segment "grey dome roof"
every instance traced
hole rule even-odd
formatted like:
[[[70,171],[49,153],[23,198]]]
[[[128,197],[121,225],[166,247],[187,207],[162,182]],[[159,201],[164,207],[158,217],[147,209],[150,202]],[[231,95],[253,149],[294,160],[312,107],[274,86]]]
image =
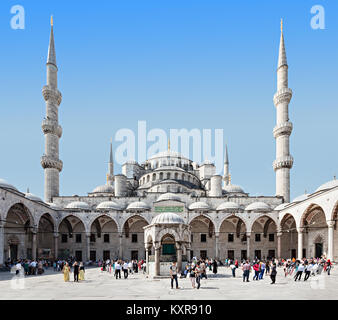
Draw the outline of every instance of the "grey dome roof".
[[[225,186],[224,189],[226,192],[231,193],[244,193],[244,191],[240,186],[236,185],[233,185],[232,184]]]
[[[25,193],[25,198],[29,199],[30,200],[39,202],[43,202],[43,200],[37,196],[33,194],[29,193]]]
[[[237,203],[229,201],[230,202],[224,202],[219,205],[216,210],[219,211],[234,210],[238,210],[242,208]]]
[[[149,210],[150,208],[145,202],[141,201],[136,201],[138,202],[133,202],[128,205],[127,210],[133,209],[136,210]]]
[[[336,179],[329,181],[322,185],[318,188],[317,187],[316,192],[325,190],[333,188],[338,186],[338,180]]]
[[[185,223],[182,217],[172,212],[164,212],[154,217],[151,223],[152,224],[183,224]]]
[[[170,170],[181,171],[185,172],[185,170],[179,167],[175,166],[162,166],[157,168],[153,171]]]
[[[56,204],[54,203],[47,203],[51,209],[52,208],[54,210],[62,210],[62,208]]]
[[[111,210],[122,210],[122,209],[116,202],[110,201],[106,201],[101,203],[96,207],[96,209]]]
[[[66,207],[68,209],[72,209],[87,210],[91,210],[90,205],[85,202],[80,201],[77,201],[69,203]]]
[[[289,203],[283,203],[274,208],[274,211],[281,211],[282,210],[289,205],[291,204]]]
[[[160,152],[150,157],[148,160],[152,160],[158,158],[162,158],[166,157],[173,158],[180,158],[184,160],[189,160],[181,154],[180,153],[169,150],[165,150],[167,151]]]
[[[292,202],[299,202],[303,201],[307,199],[309,195],[308,194],[304,194],[299,196],[295,198],[294,198]]]
[[[204,160],[202,164],[201,165],[201,166],[206,165],[214,165],[214,163],[210,160]]]
[[[101,186],[97,186],[92,192],[93,193],[114,193],[114,188],[112,186],[108,185],[99,185]]]
[[[255,202],[253,203],[252,203],[245,208],[246,211],[254,211],[263,212],[267,212],[271,211],[271,209],[269,205],[263,202]]]
[[[205,202],[199,201],[200,202],[196,202],[192,203],[189,207],[189,210],[208,210],[210,209],[209,205]]]
[[[12,185],[10,184],[5,180],[3,179],[0,179],[0,187],[8,189],[11,189],[17,191],[19,190]]]
[[[175,201],[181,201],[181,198],[178,196],[172,193],[165,193],[161,195],[160,195],[157,200],[158,201],[170,200]]]

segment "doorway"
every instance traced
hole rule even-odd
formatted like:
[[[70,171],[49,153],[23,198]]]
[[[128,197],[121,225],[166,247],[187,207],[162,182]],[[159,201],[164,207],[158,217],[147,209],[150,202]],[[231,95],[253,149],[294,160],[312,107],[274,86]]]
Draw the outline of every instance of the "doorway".
[[[18,249],[18,245],[16,244],[11,244],[9,250],[10,248],[10,259],[14,261],[15,260],[17,260]]]
[[[321,243],[315,243],[315,256],[316,258],[320,258],[322,256],[323,252],[323,244]]]
[[[81,263],[82,259],[82,251],[75,251],[75,255],[76,261],[80,261]]]
[[[110,261],[110,251],[109,250],[105,250],[104,252],[103,250],[103,260],[105,261],[109,259]]]

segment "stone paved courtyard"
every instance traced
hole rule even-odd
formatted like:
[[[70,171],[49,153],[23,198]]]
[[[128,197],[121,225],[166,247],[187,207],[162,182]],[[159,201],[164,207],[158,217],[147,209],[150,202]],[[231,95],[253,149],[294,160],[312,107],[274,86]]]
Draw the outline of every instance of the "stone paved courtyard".
[[[230,269],[221,266],[216,276],[210,273],[208,280],[202,279],[200,290],[192,289],[189,279],[179,279],[180,290],[170,290],[170,279],[163,279],[155,280],[146,278],[142,273],[132,275],[126,280],[116,280],[113,275],[106,272],[101,272],[99,268],[86,269],[86,280],[80,283],[64,282],[62,273],[54,273],[51,269],[41,276],[31,276],[24,279],[24,289],[14,289],[11,282],[12,274],[0,272],[0,299],[10,300],[21,299],[45,299],[49,300],[74,299],[120,299],[127,300],[150,299],[177,299],[181,300],[194,299],[223,299],[227,300],[240,299],[286,299],[290,300],[299,299],[338,299],[338,271],[334,268],[330,276],[324,274],[321,279],[317,276],[310,279],[306,282],[302,281],[295,283],[291,277],[284,278],[283,269],[278,269],[277,281],[275,285],[270,285],[270,277],[260,281],[250,281],[250,283],[243,283],[241,278],[242,272],[238,270],[236,278],[232,278]],[[249,278],[252,279],[252,273]]]

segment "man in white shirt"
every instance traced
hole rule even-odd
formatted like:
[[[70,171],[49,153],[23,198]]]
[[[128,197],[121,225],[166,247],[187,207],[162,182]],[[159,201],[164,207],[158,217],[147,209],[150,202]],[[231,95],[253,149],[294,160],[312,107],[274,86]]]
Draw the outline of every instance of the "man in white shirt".
[[[16,274],[19,274],[20,273],[22,269],[22,266],[19,260],[16,265]]]
[[[116,279],[118,279],[118,275],[120,280],[121,278],[121,266],[120,261],[117,261],[115,265],[115,273]]]
[[[128,264],[128,269],[129,273],[133,273],[133,269],[132,271],[133,267],[133,263],[131,260]]]
[[[302,274],[304,270],[305,269],[304,264],[305,263],[301,262],[298,267],[298,269],[295,277],[295,281],[298,281],[296,280],[300,281],[302,276]]]
[[[128,263],[126,261],[123,263],[123,267],[124,277],[126,280],[128,277]]]

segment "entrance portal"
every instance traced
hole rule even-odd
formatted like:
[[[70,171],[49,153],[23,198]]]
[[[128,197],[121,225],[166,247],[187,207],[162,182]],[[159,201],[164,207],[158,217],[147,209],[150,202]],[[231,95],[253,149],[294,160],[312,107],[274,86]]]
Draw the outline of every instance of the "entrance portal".
[[[322,256],[323,252],[323,244],[321,243],[315,243],[315,256],[316,258],[320,258]]]

